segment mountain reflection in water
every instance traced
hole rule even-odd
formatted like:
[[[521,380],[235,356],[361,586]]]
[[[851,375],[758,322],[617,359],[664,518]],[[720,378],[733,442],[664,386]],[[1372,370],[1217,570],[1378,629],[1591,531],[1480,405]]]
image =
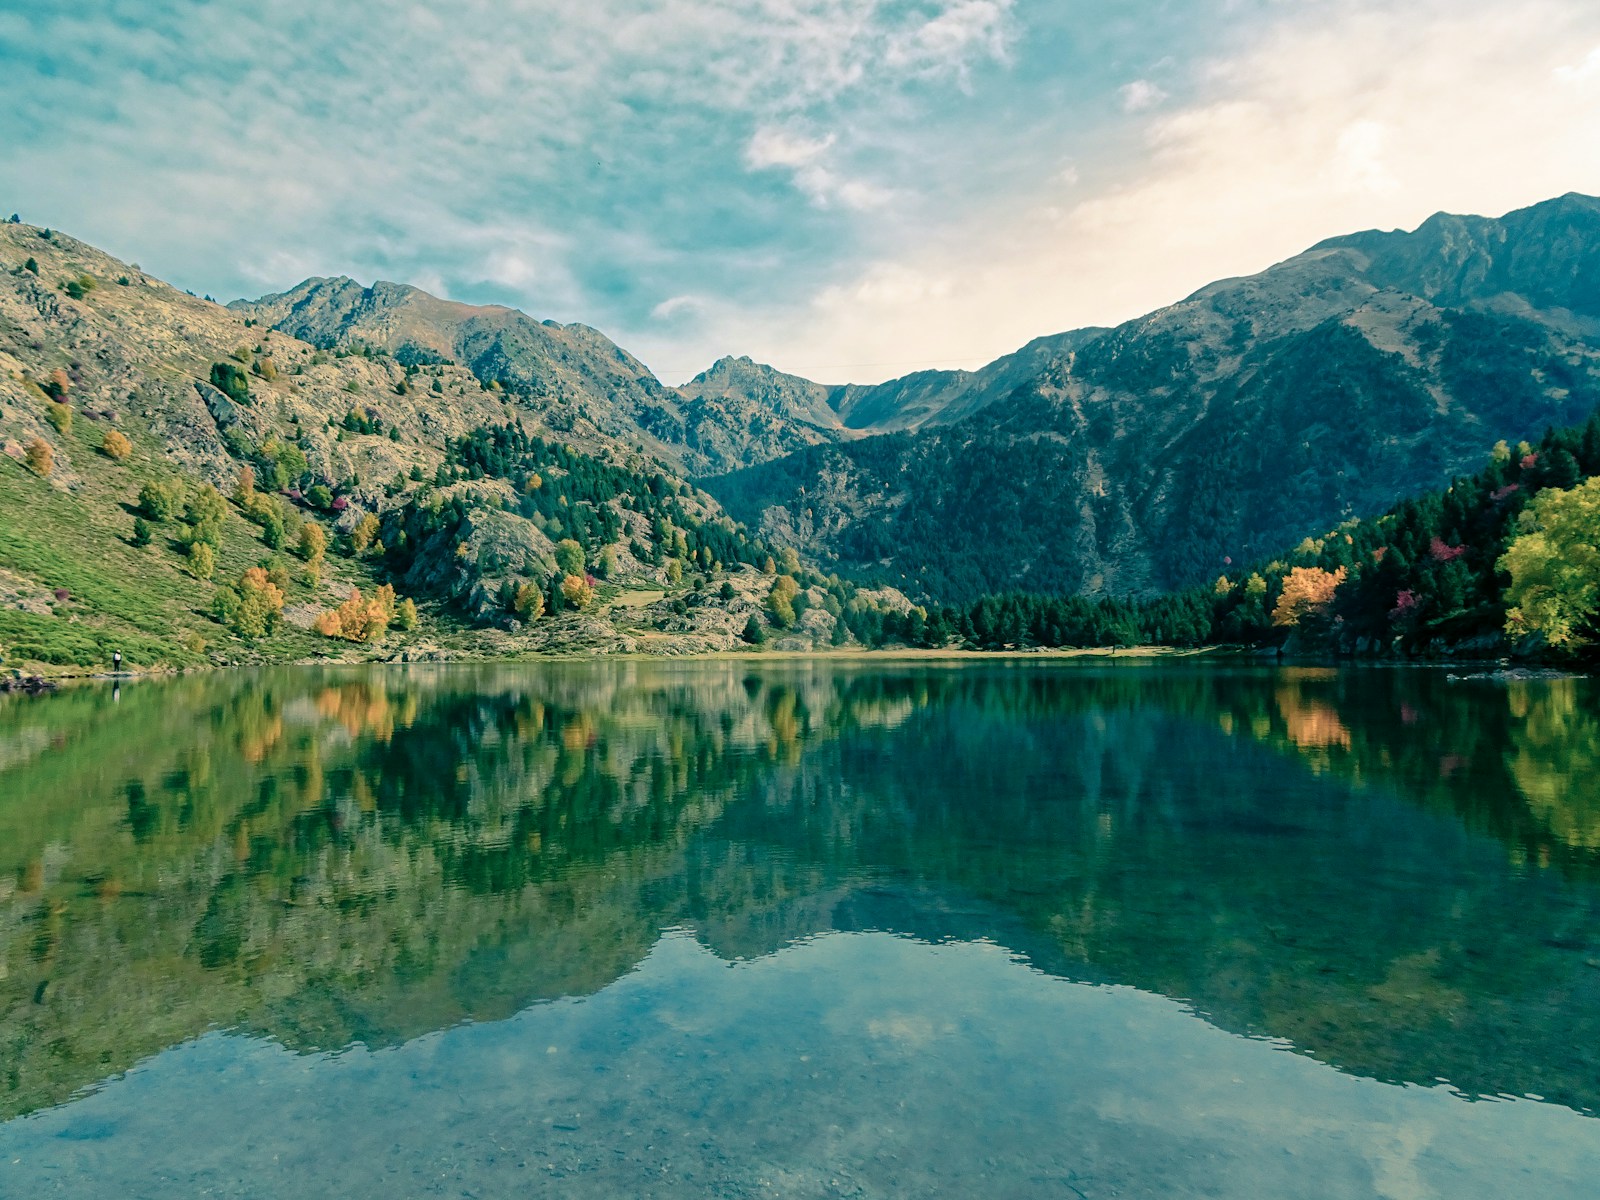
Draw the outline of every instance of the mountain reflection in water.
[[[931,942],[997,944],[1040,971],[1075,981],[1119,984],[1181,1001],[1222,1031],[1267,1037],[1357,1077],[1451,1087],[1468,1095],[1534,1095],[1585,1113],[1600,1105],[1600,693],[1587,679],[1452,682],[1432,671],[1288,670],[1152,664],[750,665],[734,661],[281,671],[195,676],[110,689],[84,685],[44,699],[0,699],[0,1116],[52,1106],[156,1053],[218,1028],[264,1037],[292,1051],[390,1047],[463,1022],[502,1021],[545,999],[592,996],[627,974],[675,929],[726,961],[759,959],[827,931],[878,931]]]

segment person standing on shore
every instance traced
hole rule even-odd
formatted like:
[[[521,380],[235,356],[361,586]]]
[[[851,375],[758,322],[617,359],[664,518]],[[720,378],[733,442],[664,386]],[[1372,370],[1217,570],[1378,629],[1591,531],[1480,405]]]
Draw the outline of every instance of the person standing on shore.
[[[113,651],[112,662],[114,673],[120,674],[122,669],[122,656],[119,650]]]

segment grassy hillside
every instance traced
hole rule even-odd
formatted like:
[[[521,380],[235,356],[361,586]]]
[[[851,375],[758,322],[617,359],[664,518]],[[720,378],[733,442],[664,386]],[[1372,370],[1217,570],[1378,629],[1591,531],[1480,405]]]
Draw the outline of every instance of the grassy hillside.
[[[185,294],[61,233],[18,223],[0,225],[0,654],[12,671],[103,669],[118,650],[128,666],[156,668],[327,657],[440,657],[569,651],[726,649],[746,645],[752,628],[796,647],[838,640],[820,597],[810,625],[790,630],[768,610],[776,550],[752,538],[643,448],[614,441],[592,422],[447,362],[397,358],[367,347],[324,349],[260,326],[254,316]]]

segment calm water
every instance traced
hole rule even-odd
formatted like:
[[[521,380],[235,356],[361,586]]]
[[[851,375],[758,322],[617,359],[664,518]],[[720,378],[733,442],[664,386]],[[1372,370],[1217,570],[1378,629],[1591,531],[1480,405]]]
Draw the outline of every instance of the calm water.
[[[0,701],[0,1196],[501,1196],[1594,1197],[1600,1189],[1600,691],[1591,680],[1452,681],[1437,672],[1021,663],[870,667],[703,663],[231,673]]]

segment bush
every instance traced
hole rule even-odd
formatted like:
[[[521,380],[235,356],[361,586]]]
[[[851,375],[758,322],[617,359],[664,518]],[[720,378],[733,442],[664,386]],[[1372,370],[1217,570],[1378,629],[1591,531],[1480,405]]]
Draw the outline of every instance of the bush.
[[[164,522],[170,519],[177,510],[182,499],[183,491],[182,483],[175,481],[165,483],[149,482],[142,487],[138,499],[138,508],[143,515],[156,522]]]
[[[48,478],[53,471],[54,461],[54,453],[50,445],[41,438],[36,437],[28,445],[26,451],[26,465],[36,475],[42,478]]]
[[[60,435],[64,436],[72,430],[74,411],[68,404],[60,402],[50,403],[46,408],[47,419]]]
[[[32,273],[36,276],[39,274],[38,263],[34,257],[29,256],[24,265],[24,269]]]
[[[767,635],[758,617],[753,614],[749,617],[741,638],[747,643],[753,645],[762,645],[767,639]]]
[[[188,552],[188,566],[192,575],[198,580],[209,580],[215,572],[215,552],[206,541],[195,541],[190,544]]]
[[[244,404],[249,402],[250,397],[248,376],[242,368],[232,362],[218,362],[213,364],[210,371],[210,382],[236,403]]]
[[[116,430],[108,430],[105,435],[102,442],[102,451],[107,457],[119,462],[128,458],[131,453],[132,448],[130,440],[123,434]]]
[[[582,544],[571,538],[560,540],[555,549],[555,559],[558,569],[565,575],[576,575],[582,573],[585,563],[585,557]]]
[[[153,528],[144,517],[135,517],[131,539],[132,546],[141,547],[148,546],[153,539]]]

